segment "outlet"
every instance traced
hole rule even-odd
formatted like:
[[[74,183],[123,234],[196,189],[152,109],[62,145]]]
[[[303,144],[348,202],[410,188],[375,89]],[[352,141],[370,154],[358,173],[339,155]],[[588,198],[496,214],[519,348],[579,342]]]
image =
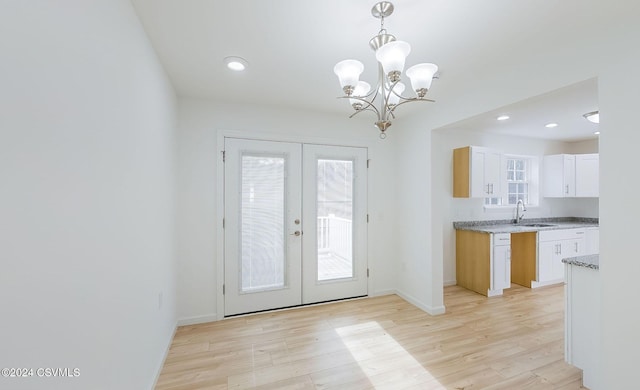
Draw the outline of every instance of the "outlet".
[[[162,309],[163,303],[163,293],[161,290],[158,295],[158,308],[159,310]]]

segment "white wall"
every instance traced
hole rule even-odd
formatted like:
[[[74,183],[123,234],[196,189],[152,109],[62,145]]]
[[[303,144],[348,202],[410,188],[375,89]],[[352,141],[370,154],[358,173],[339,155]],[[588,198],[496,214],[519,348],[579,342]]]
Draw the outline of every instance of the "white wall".
[[[6,0],[0,4],[0,292],[2,303],[0,327],[0,367],[79,369],[79,378],[37,378],[0,378],[0,389],[151,389],[176,325],[173,248],[173,158],[175,95],[128,0],[82,0],[40,1]]]
[[[570,153],[574,150],[584,153],[597,152],[597,142],[593,150],[593,142],[580,141],[578,146],[571,142],[552,141],[492,134],[487,132],[456,129],[440,129],[432,132],[431,156],[432,170],[432,188],[431,193],[441,215],[442,226],[443,266],[443,281],[445,285],[451,285],[456,283],[455,262],[455,231],[453,227],[453,221],[490,220],[515,219],[515,208],[511,207],[504,209],[484,209],[484,198],[453,198],[452,190],[453,184],[453,149],[472,145],[490,147],[508,154],[526,155],[539,157],[550,154]],[[540,196],[538,207],[528,206],[524,218],[559,217],[598,217],[598,199],[592,198],[553,199]]]
[[[580,154],[599,153],[599,138],[595,138],[593,139],[589,139],[580,141],[570,142],[566,143],[565,153],[574,154]]]
[[[431,108],[406,121],[403,125],[411,125],[416,131],[399,131],[398,142],[402,152],[411,153],[398,160],[398,171],[413,170],[414,182],[406,174],[398,183],[398,215],[407,231],[420,231],[419,240],[403,240],[402,261],[421,275],[399,275],[399,285],[421,279],[426,286],[412,285],[410,292],[428,297],[427,291],[432,291],[431,304],[438,304],[442,298],[442,275],[438,275],[435,264],[442,263],[442,216],[435,198],[425,188],[424,179],[428,177],[432,163],[423,156],[431,150],[430,139],[422,134],[451,123],[581,81],[595,77],[599,78],[599,100],[601,115],[600,157],[601,185],[599,209],[601,246],[600,257],[602,284],[602,335],[603,388],[633,388],[637,381],[634,364],[640,342],[637,330],[640,326],[640,319],[637,311],[636,276],[640,273],[634,229],[630,229],[640,218],[635,195],[638,189],[636,164],[630,164],[640,141],[640,133],[637,129],[636,106],[640,80],[637,70],[640,66],[640,53],[636,49],[640,36],[640,8],[637,4],[618,0],[606,3],[590,0],[579,4],[580,22],[565,30],[565,35],[545,36],[544,31],[536,36],[537,40],[518,47],[512,47],[489,67],[480,67],[482,76],[459,81],[442,79],[437,82],[447,82],[449,88],[439,93],[435,85],[432,96],[438,101]],[[422,202],[415,203],[417,192]],[[423,226],[431,223],[431,231]],[[433,293],[440,286],[440,295]],[[467,64],[471,69],[477,64]]]
[[[442,293],[442,262],[433,262],[430,255],[431,249],[431,212],[436,213],[440,210],[430,208],[431,178],[429,153],[431,138],[429,132],[425,131],[420,122],[409,116],[396,120],[394,125],[398,140],[396,160],[398,165],[397,169],[396,186],[398,201],[395,206],[396,214],[396,229],[398,233],[398,291],[401,296],[431,314],[440,314],[444,312]]]
[[[640,217],[636,193],[640,188],[637,181],[637,164],[633,163],[640,140],[637,121],[637,92],[640,88],[640,77],[637,72],[640,67],[640,53],[636,50],[626,50],[636,46],[640,38],[640,26],[636,23],[627,22],[624,26],[631,29],[611,48],[613,53],[604,53],[610,58],[616,58],[603,69],[599,87],[601,120],[600,159],[600,266],[602,292],[601,312],[602,346],[602,389],[632,388],[637,386],[637,367],[635,363],[640,345],[640,314],[637,309],[637,277],[640,273],[640,263],[638,259],[638,243],[636,225]],[[631,15],[638,21],[640,9]]]
[[[393,153],[394,134],[381,141],[372,123],[373,118],[364,113],[358,118],[349,119],[346,109],[344,115],[328,115],[284,109],[231,104],[197,99],[179,98],[178,120],[177,187],[177,253],[179,265],[178,274],[178,316],[182,324],[212,321],[223,315],[221,292],[222,276],[218,274],[217,260],[221,250],[221,216],[218,209],[223,189],[218,188],[221,159],[220,135],[226,133],[241,137],[254,137],[316,143],[340,144],[367,147],[371,164],[369,171],[369,196],[368,201],[370,218],[368,243],[369,265],[371,272],[369,295],[376,295],[395,292],[396,252],[394,225],[395,190],[392,184],[395,173]]]

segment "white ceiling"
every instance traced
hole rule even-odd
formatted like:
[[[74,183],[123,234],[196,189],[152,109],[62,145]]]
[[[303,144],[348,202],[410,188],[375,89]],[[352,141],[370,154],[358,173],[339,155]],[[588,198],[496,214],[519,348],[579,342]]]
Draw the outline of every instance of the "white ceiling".
[[[591,79],[586,81],[569,86],[538,96],[484,113],[446,126],[441,129],[454,129],[482,131],[506,135],[556,140],[575,141],[598,137],[594,134],[598,129],[598,125],[584,119],[583,114],[598,110],[597,79]],[[548,129],[544,126],[549,123],[558,123],[557,127]],[[509,119],[502,121],[495,119],[502,115],[508,115]]]
[[[366,67],[361,79],[374,84],[377,70],[374,54],[367,43],[379,30],[379,20],[372,17],[370,11],[376,1],[368,0],[132,0],[145,29],[179,96],[200,97],[238,103],[269,105],[337,113],[350,114],[350,108],[344,100],[336,99],[342,93],[332,67],[340,60],[350,58],[361,60]],[[555,40],[578,40],[581,32],[598,22],[599,12],[585,8],[580,0],[485,0],[481,1],[443,0],[394,0],[395,12],[384,22],[388,32],[412,44],[412,51],[407,60],[407,67],[420,62],[434,62],[440,66],[441,78],[435,81],[427,97],[436,98],[471,78],[482,77],[482,69],[497,65],[512,51],[526,47],[532,50]],[[583,126],[568,118],[581,116],[585,111],[597,108],[595,81],[549,95],[553,102],[545,106],[543,98],[512,105],[513,119],[497,127],[491,125],[492,112],[461,124],[465,126],[532,137],[544,137],[569,140],[593,137],[593,127]],[[230,72],[223,65],[223,58],[233,55],[244,57],[249,63],[248,71],[241,73]],[[542,112],[562,125],[553,132],[539,127]]]

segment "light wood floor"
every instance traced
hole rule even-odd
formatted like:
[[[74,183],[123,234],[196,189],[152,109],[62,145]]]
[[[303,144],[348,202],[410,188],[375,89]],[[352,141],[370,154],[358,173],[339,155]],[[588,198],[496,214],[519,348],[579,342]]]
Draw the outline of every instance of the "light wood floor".
[[[563,341],[563,285],[532,290],[514,285],[501,297],[488,298],[456,286],[445,288],[446,315],[432,317],[395,295],[356,300],[242,317],[211,323],[182,327],[178,329],[156,389],[241,389],[248,388],[273,389],[510,389],[581,389],[582,372],[564,362]]]

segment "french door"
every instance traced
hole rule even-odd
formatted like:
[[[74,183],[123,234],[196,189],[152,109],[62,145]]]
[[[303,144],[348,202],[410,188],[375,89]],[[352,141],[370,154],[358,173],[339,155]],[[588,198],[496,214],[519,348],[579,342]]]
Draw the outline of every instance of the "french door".
[[[366,217],[366,148],[359,148],[225,138],[225,228],[224,232],[225,250],[224,264],[225,296],[225,315],[230,315],[366,295],[367,291]]]

